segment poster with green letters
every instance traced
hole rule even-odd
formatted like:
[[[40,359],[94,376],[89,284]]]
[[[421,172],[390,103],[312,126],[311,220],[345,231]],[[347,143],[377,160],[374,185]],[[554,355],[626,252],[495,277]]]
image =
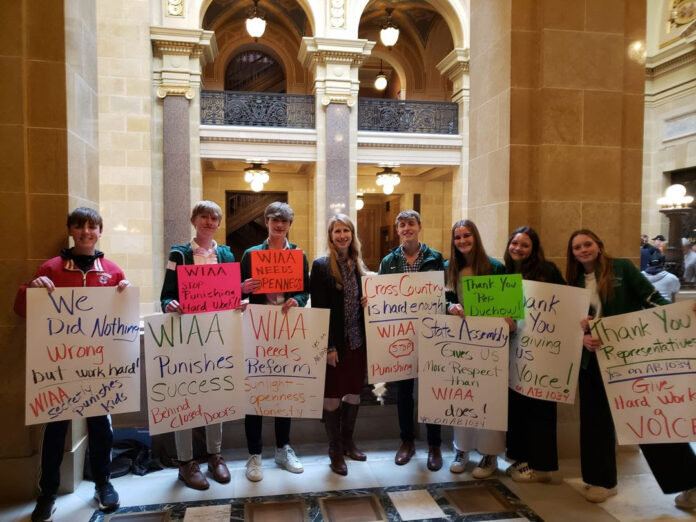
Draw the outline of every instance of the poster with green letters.
[[[506,275],[464,276],[461,280],[461,289],[462,305],[467,316],[508,317],[515,319],[524,319],[524,311],[522,279],[521,274],[510,274]]]

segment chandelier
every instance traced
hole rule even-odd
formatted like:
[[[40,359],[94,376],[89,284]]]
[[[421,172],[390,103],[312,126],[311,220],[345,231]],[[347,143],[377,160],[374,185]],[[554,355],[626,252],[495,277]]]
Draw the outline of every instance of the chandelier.
[[[397,165],[385,166],[379,165],[384,169],[377,173],[377,177],[376,184],[382,187],[383,192],[388,195],[393,193],[394,187],[400,183],[400,172],[392,170],[393,168],[399,166]]]
[[[254,160],[246,160],[253,165],[244,169],[244,181],[250,184],[250,188],[255,192],[259,192],[263,190],[264,186],[270,179],[269,173],[270,173],[269,169],[261,166],[268,161]]]
[[[245,24],[248,34],[257,41],[264,34],[266,26],[266,22],[264,14],[261,9],[258,8],[258,0],[254,0],[254,6],[248,12]]]
[[[380,39],[383,44],[390,50],[396,43],[399,37],[399,29],[397,25],[392,21],[392,16],[393,8],[387,8],[386,11],[387,13],[387,17],[384,23],[380,32]]]

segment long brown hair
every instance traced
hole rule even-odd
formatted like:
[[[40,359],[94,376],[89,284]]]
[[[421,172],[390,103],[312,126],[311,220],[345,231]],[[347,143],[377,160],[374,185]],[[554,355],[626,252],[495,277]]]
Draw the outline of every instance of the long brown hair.
[[[588,229],[580,229],[572,233],[569,239],[567,247],[566,279],[570,285],[575,283],[580,274],[584,274],[584,266],[575,258],[572,247],[573,239],[579,235],[586,235],[596,243],[599,248],[599,254],[595,263],[595,274],[598,292],[601,299],[605,300],[613,294],[613,258],[606,253],[603,241],[592,231]]]
[[[343,278],[338,263],[339,254],[335,246],[332,241],[332,230],[335,223],[340,223],[350,228],[352,239],[348,249],[348,261],[350,266],[357,268],[358,272],[361,276],[366,274],[363,261],[361,257],[361,246],[355,230],[355,226],[348,216],[344,214],[336,214],[329,219],[327,232],[328,236],[328,247],[330,271],[335,281],[336,288],[340,290],[343,288]]]
[[[457,228],[464,227],[470,231],[474,240],[471,256],[472,260],[471,264],[473,275],[487,275],[492,273],[492,269],[491,264],[481,240],[480,234],[474,222],[467,219],[463,219],[454,223],[451,232],[451,247],[449,263],[446,273],[446,284],[447,288],[456,292],[460,271],[467,266],[466,257],[455,247],[454,240],[455,232]]]
[[[542,246],[537,232],[531,226],[520,226],[510,234],[504,253],[504,261],[507,273],[516,273],[516,266],[509,252],[510,245],[514,238],[519,234],[523,234],[527,235],[531,242],[532,248],[529,256],[523,260],[518,267],[523,279],[544,282],[548,282],[551,277]]]

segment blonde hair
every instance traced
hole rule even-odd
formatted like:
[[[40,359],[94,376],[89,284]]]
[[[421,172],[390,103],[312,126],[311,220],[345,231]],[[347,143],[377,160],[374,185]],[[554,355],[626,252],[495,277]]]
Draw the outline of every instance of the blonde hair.
[[[196,216],[206,213],[208,213],[217,217],[218,221],[222,221],[222,210],[220,206],[215,202],[206,200],[202,200],[197,203],[194,207],[191,214],[192,221]]]
[[[585,235],[589,237],[596,243],[599,248],[599,253],[595,265],[595,276],[597,284],[598,295],[604,300],[613,295],[613,282],[614,278],[613,267],[613,257],[609,256],[605,251],[604,243],[595,233],[588,229],[580,229],[572,233],[569,239],[567,247],[567,256],[566,277],[567,283],[573,285],[581,273],[584,274],[584,266],[575,258],[572,247],[573,239],[579,235]]]
[[[457,249],[454,243],[454,237],[456,229],[463,227],[467,229],[472,235],[473,239],[472,255],[471,256],[472,260],[471,264],[473,275],[488,275],[492,273],[492,266],[481,240],[480,234],[474,222],[467,219],[463,219],[454,223],[451,232],[451,243],[449,264],[445,274],[446,285],[450,290],[457,291],[457,283],[460,277],[459,274],[461,270],[467,266],[466,259],[464,255]]]
[[[332,241],[332,230],[335,223],[340,223],[350,228],[352,239],[348,249],[348,263],[356,268],[361,276],[366,272],[363,261],[361,257],[361,246],[355,230],[355,226],[348,216],[344,214],[336,214],[329,219],[327,232],[328,240],[327,242],[330,272],[335,281],[336,288],[340,290],[343,288],[343,278],[338,265],[339,254],[335,246]]]

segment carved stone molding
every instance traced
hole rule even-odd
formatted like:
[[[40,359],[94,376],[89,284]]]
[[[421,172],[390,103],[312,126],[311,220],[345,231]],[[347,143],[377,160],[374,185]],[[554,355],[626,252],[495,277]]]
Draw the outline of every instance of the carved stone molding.
[[[338,94],[334,94],[328,95],[329,94],[322,96],[321,101],[322,106],[326,107],[332,103],[345,104],[349,107],[353,108],[356,104],[356,99],[352,95]]]
[[[157,90],[157,98],[163,99],[168,96],[182,96],[189,100],[193,99],[195,96],[195,91],[193,88],[180,86],[160,86]]]
[[[469,73],[469,64],[470,56],[469,49],[455,48],[437,64],[436,67],[441,74],[447,76],[451,81],[455,81],[464,73]]]
[[[329,64],[338,64],[349,65],[358,67],[362,65],[365,59],[370,56],[373,47],[376,43],[361,39],[354,40],[312,37],[304,37],[301,43],[298,59],[307,67],[318,64],[326,65]]]
[[[330,14],[330,24],[332,28],[345,28],[346,24],[345,9],[345,0],[330,0],[330,6],[329,4]]]
[[[680,55],[653,66],[646,66],[646,74],[647,78],[652,79],[690,64],[696,62],[696,50],[691,51]]]
[[[168,16],[184,17],[184,0],[167,0],[166,4],[166,12]]]

